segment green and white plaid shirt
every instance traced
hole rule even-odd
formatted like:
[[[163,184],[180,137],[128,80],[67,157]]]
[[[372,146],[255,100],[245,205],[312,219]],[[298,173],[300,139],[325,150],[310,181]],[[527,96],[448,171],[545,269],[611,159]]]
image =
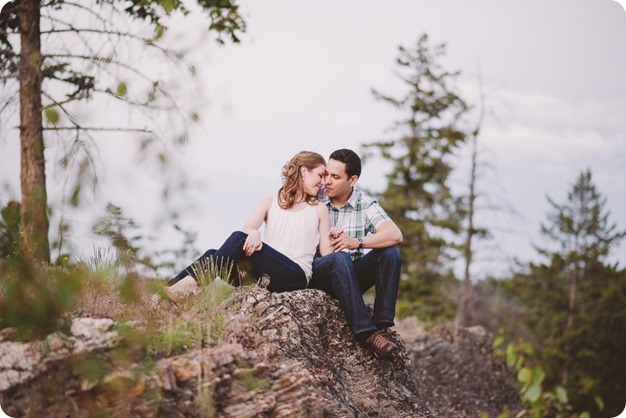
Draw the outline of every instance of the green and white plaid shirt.
[[[340,227],[348,236],[356,238],[363,237],[368,234],[372,234],[376,232],[376,228],[383,222],[390,219],[389,217],[376,200],[367,195],[355,187],[348,201],[340,208],[336,208],[331,202],[326,193],[326,189],[322,188],[318,196],[319,200],[328,206],[331,226]],[[343,250],[348,253],[354,261],[360,258],[364,255],[363,249],[349,250]]]

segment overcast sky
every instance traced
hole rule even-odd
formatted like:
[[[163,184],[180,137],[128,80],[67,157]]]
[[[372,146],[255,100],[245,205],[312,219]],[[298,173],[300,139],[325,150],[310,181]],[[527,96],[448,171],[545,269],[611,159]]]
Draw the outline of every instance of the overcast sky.
[[[413,47],[422,33],[428,33],[431,45],[447,42],[447,55],[442,63],[446,69],[462,71],[456,86],[469,104],[478,104],[478,76],[479,68],[489,111],[479,139],[481,157],[488,165],[478,187],[495,204],[512,206],[518,214],[482,212],[480,224],[493,230],[494,238],[484,254],[474,274],[478,277],[505,272],[512,257],[527,261],[536,257],[530,243],[540,244],[539,229],[549,207],[545,195],[564,203],[567,192],[581,171],[590,168],[599,191],[607,198],[612,220],[626,229],[626,14],[622,6],[612,0],[569,0],[512,2],[477,0],[461,2],[448,0],[379,2],[364,0],[303,2],[242,0],[240,5],[249,27],[240,44],[220,47],[208,41],[196,46],[190,57],[200,70],[199,83],[207,100],[200,110],[200,127],[192,131],[191,144],[176,157],[189,171],[196,187],[195,200],[185,202],[188,218],[184,223],[199,231],[197,246],[202,250],[219,245],[231,231],[241,227],[257,200],[278,189],[280,168],[296,152],[305,149],[317,151],[326,157],[335,149],[347,147],[360,152],[362,144],[382,138],[386,129],[404,115],[373,99],[371,88],[397,96],[404,92],[393,71],[398,46]],[[126,207],[146,229],[160,230],[151,217],[158,203],[138,192],[139,188],[151,189],[150,183],[128,183],[129,167],[106,173],[107,195],[100,197]],[[5,156],[16,155],[16,140],[9,135],[0,142],[2,161],[0,181],[14,186],[4,189],[18,191],[15,164],[5,164]],[[385,185],[385,165],[374,162],[365,165],[361,184],[378,191]],[[199,14],[173,21],[174,30],[193,34],[206,28]],[[469,172],[466,149],[453,179],[455,189],[462,192]],[[626,264],[626,242],[611,257]]]

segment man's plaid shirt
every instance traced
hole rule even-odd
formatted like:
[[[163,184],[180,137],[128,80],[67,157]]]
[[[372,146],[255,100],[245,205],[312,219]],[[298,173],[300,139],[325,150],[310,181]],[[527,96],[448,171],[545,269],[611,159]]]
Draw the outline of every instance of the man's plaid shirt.
[[[365,194],[360,190],[355,187],[348,201],[340,208],[336,208],[331,202],[326,193],[325,187],[321,189],[317,199],[327,205],[329,212],[331,227],[335,226],[340,228],[349,236],[356,238],[375,233],[377,228],[382,222],[390,219],[389,217],[376,200]],[[345,250],[351,257],[354,261],[360,258],[364,255],[363,249],[356,250]]]

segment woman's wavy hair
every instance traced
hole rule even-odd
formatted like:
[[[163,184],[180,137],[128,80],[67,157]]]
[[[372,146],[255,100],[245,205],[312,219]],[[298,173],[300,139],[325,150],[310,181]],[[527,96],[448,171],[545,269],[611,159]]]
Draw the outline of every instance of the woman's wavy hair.
[[[309,170],[313,170],[319,166],[326,164],[325,160],[320,154],[309,151],[301,151],[295,155],[292,159],[283,166],[281,174],[283,185],[278,192],[278,203],[281,208],[288,209],[294,205],[299,192],[302,187],[302,178],[301,167],[305,167]],[[317,204],[317,196],[313,196],[307,195],[305,199],[308,204],[313,205]]]

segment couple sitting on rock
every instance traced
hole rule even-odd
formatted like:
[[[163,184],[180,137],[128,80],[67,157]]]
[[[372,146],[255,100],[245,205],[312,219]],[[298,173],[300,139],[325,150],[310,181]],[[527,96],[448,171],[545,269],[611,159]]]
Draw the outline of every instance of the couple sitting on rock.
[[[391,357],[398,348],[388,337],[386,329],[394,325],[395,308],[400,277],[401,257],[396,245],[402,242],[402,233],[377,202],[355,187],[361,172],[361,159],[352,150],[342,149],[331,153],[328,165],[320,154],[306,151],[296,154],[282,169],[282,185],[277,194],[261,200],[242,229],[232,234],[219,249],[209,250],[169,282],[170,290],[183,291],[197,286],[196,266],[211,260],[220,266],[225,260],[234,263],[241,269],[249,271],[254,277],[269,276],[268,291],[279,292],[308,288],[321,289],[337,299],[344,311],[353,335],[364,342],[381,358]],[[376,290],[373,318],[368,312],[362,294],[375,285]],[[266,225],[263,241],[259,230],[264,221]],[[240,284],[237,274],[230,278],[233,285]]]

